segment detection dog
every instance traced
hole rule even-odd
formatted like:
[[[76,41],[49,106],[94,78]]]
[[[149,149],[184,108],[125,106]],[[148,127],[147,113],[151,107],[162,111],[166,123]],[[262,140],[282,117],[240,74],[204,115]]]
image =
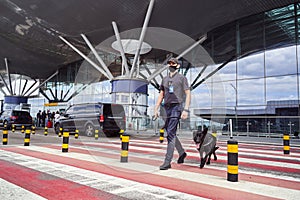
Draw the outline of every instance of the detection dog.
[[[195,143],[200,155],[200,168],[203,168],[205,164],[209,165],[210,164],[211,156],[213,153],[214,159],[215,160],[217,160],[216,151],[219,147],[216,146],[216,144],[217,140],[216,135],[208,133],[208,128],[204,127],[203,131],[198,130],[193,132],[193,139]],[[204,155],[205,153],[205,157]]]

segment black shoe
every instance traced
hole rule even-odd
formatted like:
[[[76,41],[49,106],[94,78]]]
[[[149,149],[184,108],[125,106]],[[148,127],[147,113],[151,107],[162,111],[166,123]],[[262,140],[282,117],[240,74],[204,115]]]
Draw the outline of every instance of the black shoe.
[[[184,152],[178,159],[177,163],[179,164],[184,163],[184,159],[186,158],[187,154]]]
[[[164,164],[160,166],[160,170],[169,170],[167,169],[171,168],[171,164],[168,164],[164,163]]]

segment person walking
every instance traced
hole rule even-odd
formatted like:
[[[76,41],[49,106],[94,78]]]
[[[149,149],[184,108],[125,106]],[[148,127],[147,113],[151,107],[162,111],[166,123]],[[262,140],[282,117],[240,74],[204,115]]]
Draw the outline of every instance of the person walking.
[[[154,117],[158,117],[160,105],[164,100],[164,106],[166,113],[165,128],[167,135],[167,139],[168,143],[164,163],[160,166],[160,170],[166,170],[171,168],[171,162],[173,158],[174,150],[176,148],[178,152],[179,156],[177,163],[179,164],[183,163],[187,155],[180,142],[176,134],[178,124],[180,119],[185,119],[188,117],[189,109],[191,98],[191,94],[189,85],[186,77],[178,73],[178,70],[180,66],[176,58],[170,58],[168,61],[169,69],[170,73],[165,77],[164,77],[160,86],[160,92],[157,101],[154,112]]]

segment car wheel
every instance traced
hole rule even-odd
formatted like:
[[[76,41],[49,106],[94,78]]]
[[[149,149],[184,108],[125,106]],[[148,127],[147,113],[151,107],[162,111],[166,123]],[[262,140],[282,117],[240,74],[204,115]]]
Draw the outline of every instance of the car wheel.
[[[95,136],[94,135],[95,129],[93,125],[91,124],[87,124],[85,127],[85,135],[89,137]]]

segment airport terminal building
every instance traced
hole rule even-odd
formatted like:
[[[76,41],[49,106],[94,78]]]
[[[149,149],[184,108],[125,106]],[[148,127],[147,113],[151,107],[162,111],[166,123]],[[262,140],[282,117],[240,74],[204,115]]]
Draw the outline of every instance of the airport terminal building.
[[[53,0],[42,6],[42,1],[37,1],[35,6],[17,2],[13,5],[0,4],[6,11],[0,24],[3,28],[0,43],[8,48],[0,50],[0,56],[8,59],[1,72],[2,96],[27,96],[33,117],[38,110],[49,109],[53,111],[59,108],[52,105],[88,102],[113,102],[122,104],[126,107],[128,128],[139,129],[153,128],[154,124],[151,120],[162,77],[168,74],[164,63],[171,56],[178,57],[181,65],[180,73],[186,76],[191,87],[192,99],[189,120],[181,122],[181,128],[194,129],[205,124],[218,131],[228,131],[228,120],[233,119],[233,132],[296,133],[300,130],[299,116],[300,80],[300,49],[299,45],[300,5],[299,1],[287,0],[266,1],[262,0],[246,1],[229,1],[225,4],[221,1],[205,3],[193,0],[188,4],[181,1],[137,1],[135,5],[130,1],[101,4],[91,1],[91,5],[83,7],[83,1],[63,2],[58,8]],[[170,10],[176,10],[178,15],[170,17]],[[140,44],[141,50],[135,50],[132,44]],[[56,15],[46,12],[48,6]],[[26,26],[19,21],[25,18]],[[11,21],[20,22],[16,27]],[[94,8],[102,12],[91,12]],[[114,12],[104,12],[113,8]],[[117,46],[124,46],[123,50]],[[96,56],[95,51],[100,57]]]

